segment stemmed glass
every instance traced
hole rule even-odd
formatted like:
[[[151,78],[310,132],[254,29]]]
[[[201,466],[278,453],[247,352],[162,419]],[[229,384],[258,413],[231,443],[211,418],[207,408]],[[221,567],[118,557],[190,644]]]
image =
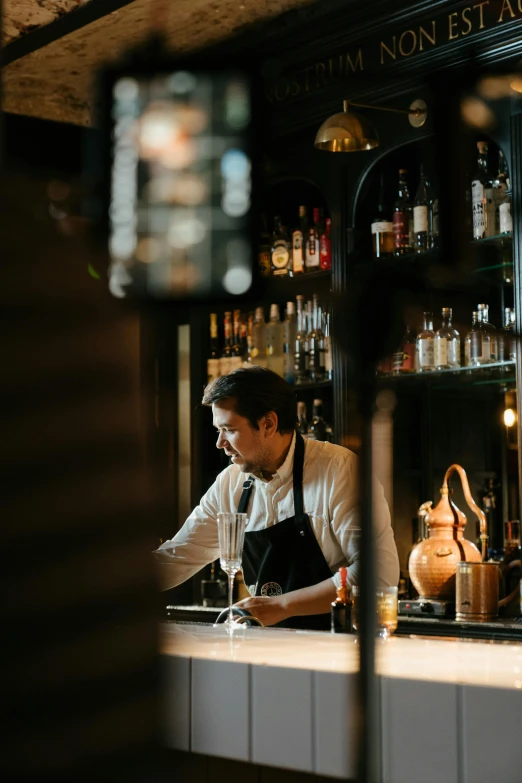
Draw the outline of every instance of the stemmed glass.
[[[217,517],[221,568],[228,576],[228,596],[229,612],[225,625],[229,627],[234,623],[232,611],[233,589],[235,574],[241,569],[241,565],[245,530],[248,516],[244,513],[220,512]]]

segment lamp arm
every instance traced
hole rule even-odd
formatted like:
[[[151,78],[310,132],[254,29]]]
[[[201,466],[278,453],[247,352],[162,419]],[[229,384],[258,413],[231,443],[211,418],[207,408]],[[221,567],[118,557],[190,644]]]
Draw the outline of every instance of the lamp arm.
[[[400,109],[375,105],[370,105],[346,100],[343,103],[343,111],[348,111],[349,106],[353,106],[359,108],[369,109],[409,115],[420,116],[425,113],[420,108],[412,109]]]

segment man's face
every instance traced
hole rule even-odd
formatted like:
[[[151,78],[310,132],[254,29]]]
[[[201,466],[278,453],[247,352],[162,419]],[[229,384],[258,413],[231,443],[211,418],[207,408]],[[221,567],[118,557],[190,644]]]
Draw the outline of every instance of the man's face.
[[[268,443],[263,436],[263,429],[255,430],[248,420],[235,412],[235,400],[227,400],[218,405],[212,404],[213,418],[213,423],[218,433],[217,448],[223,449],[232,462],[240,467],[243,472],[254,473],[262,471],[271,461],[271,451]]]

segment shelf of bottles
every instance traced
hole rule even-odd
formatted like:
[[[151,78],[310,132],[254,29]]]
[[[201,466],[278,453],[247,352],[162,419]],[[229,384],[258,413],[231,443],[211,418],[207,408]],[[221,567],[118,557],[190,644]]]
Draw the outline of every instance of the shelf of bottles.
[[[286,226],[279,215],[274,216],[272,223],[272,230],[270,234],[267,218],[263,215],[263,228],[259,248],[259,265],[261,273],[264,277],[274,277],[280,280],[294,278],[316,278],[328,275],[331,269],[331,221],[322,207],[314,207],[310,210],[307,206],[300,205],[296,215],[291,218],[291,226]]]
[[[390,171],[381,172],[377,203],[373,218],[365,216],[369,223],[373,264],[379,266],[384,263],[407,264],[438,262],[441,243],[438,188],[431,181],[422,163],[418,170],[418,185],[413,199],[411,195],[409,171],[405,168],[399,168],[393,206],[390,205]],[[472,273],[487,275],[490,281],[508,285],[513,282],[511,192],[508,168],[502,150],[484,141],[477,141],[476,172],[466,178],[467,185],[464,195],[466,204],[464,229],[474,252]],[[354,274],[363,275],[373,265],[368,260],[369,253],[356,253],[353,268]],[[454,269],[454,283],[467,281],[458,281],[458,270]],[[491,174],[488,165],[490,161],[497,175]],[[358,254],[364,262],[358,263]],[[467,278],[468,285],[474,283]]]
[[[432,312],[424,312],[422,324],[416,334],[408,327],[399,350],[379,364],[377,372],[381,377],[410,378],[419,378],[432,383],[443,380],[447,383],[472,383],[477,385],[498,384],[505,386],[515,384],[516,339],[514,333],[515,314],[513,308],[504,308],[504,327],[497,330],[489,321],[489,309],[487,304],[481,303],[473,313],[471,326],[462,340],[459,331],[453,327],[451,308],[442,307],[440,327],[435,331]]]
[[[330,344],[330,316],[316,293],[307,301],[302,294],[286,304],[284,319],[281,321],[281,309],[278,303],[271,303],[268,322],[265,318],[265,307],[259,306],[247,313],[238,310],[224,312],[222,340],[219,339],[218,313],[210,313],[210,353],[207,360],[207,382],[224,375],[242,366],[260,365],[275,372],[297,388],[306,389],[330,387],[332,382],[332,362]]]
[[[515,313],[513,307],[505,307],[513,298],[513,284],[511,193],[507,163],[501,150],[478,140],[476,147],[476,171],[467,180],[464,229],[469,240],[470,256],[461,270],[450,269],[448,274],[430,275],[422,320],[419,312],[414,323],[410,323],[397,351],[379,364],[378,374],[387,378],[407,379],[410,384],[414,378],[436,385],[463,384],[515,386],[516,340],[514,336]],[[401,263],[440,264],[439,201],[436,188],[432,186],[422,163],[415,197],[411,199],[407,168],[400,167],[393,210],[387,209],[386,198],[387,177],[381,172],[376,216],[370,224],[374,264]],[[499,283],[503,288],[500,298],[500,324],[497,329],[490,321],[490,306],[482,302],[472,308],[471,292],[479,285],[481,291],[486,295],[492,284]],[[446,297],[449,291],[467,288],[466,297],[458,299],[460,320],[459,329],[454,327],[452,307],[441,307],[440,321],[433,318],[434,299]],[[495,163],[496,176],[489,175],[488,162]],[[498,299],[496,293],[494,313],[498,317]],[[363,269],[361,264],[355,271]]]

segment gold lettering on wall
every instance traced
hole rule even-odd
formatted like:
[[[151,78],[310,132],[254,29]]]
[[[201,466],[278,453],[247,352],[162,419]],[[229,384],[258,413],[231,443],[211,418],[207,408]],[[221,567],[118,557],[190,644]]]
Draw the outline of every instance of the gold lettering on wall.
[[[470,0],[470,4],[450,13],[444,13],[433,19],[384,37],[378,44],[374,41],[357,48],[351,48],[349,52],[337,54],[296,71],[281,76],[273,83],[266,86],[267,99],[271,102],[283,102],[325,87],[342,82],[368,66],[368,61],[372,67],[392,65],[402,59],[409,58],[428,49],[477,33],[487,27],[491,28],[522,16],[522,0],[480,0],[474,3]],[[485,9],[490,7],[486,16]]]
[[[338,58],[329,58],[328,62],[329,66],[329,73],[330,81],[334,83],[338,82],[342,78],[343,74],[343,56],[340,54]],[[338,69],[335,74],[334,63],[336,60],[338,63]]]
[[[380,43],[380,54],[381,52],[380,59],[381,65],[385,64],[384,63],[384,49],[393,60],[397,59],[396,58],[396,37],[394,34],[393,39],[393,52],[382,40]]]
[[[346,64],[347,66],[346,71],[348,71],[348,65],[354,73],[358,67],[361,71],[363,70],[362,49],[359,49],[354,64],[352,61],[350,54],[346,54]]]
[[[463,22],[467,24],[467,28],[461,30],[461,35],[464,36],[468,35],[472,29],[472,23],[469,15],[471,12],[471,7],[467,7],[462,10],[462,18]]]
[[[503,0],[501,9],[499,17],[497,23],[503,22],[505,11],[509,11],[511,18],[515,18],[515,13],[512,8],[510,0]]]
[[[458,38],[458,32],[455,32],[457,23],[457,19],[458,13],[454,12],[448,15],[449,30],[448,31],[448,40],[453,40]]]
[[[431,35],[421,26],[419,26],[419,51],[423,51],[423,35],[432,45],[436,45],[436,23],[434,19],[431,23],[432,27],[432,31]],[[519,1],[522,2],[522,0]]]
[[[483,10],[483,6],[488,5],[489,5],[489,0],[481,0],[483,1],[474,5],[473,4],[473,9],[479,8],[479,18],[480,20],[479,29],[483,29],[485,27],[484,20]]]
[[[326,76],[326,67],[324,62],[320,62],[315,65],[316,79],[316,87],[323,86],[327,85],[328,83]]]
[[[399,39],[399,52],[403,57],[407,57],[413,54],[416,48],[417,44],[417,36],[414,30],[405,30],[401,35]],[[410,49],[407,48],[408,44],[407,38],[405,43],[405,36],[411,36]]]

